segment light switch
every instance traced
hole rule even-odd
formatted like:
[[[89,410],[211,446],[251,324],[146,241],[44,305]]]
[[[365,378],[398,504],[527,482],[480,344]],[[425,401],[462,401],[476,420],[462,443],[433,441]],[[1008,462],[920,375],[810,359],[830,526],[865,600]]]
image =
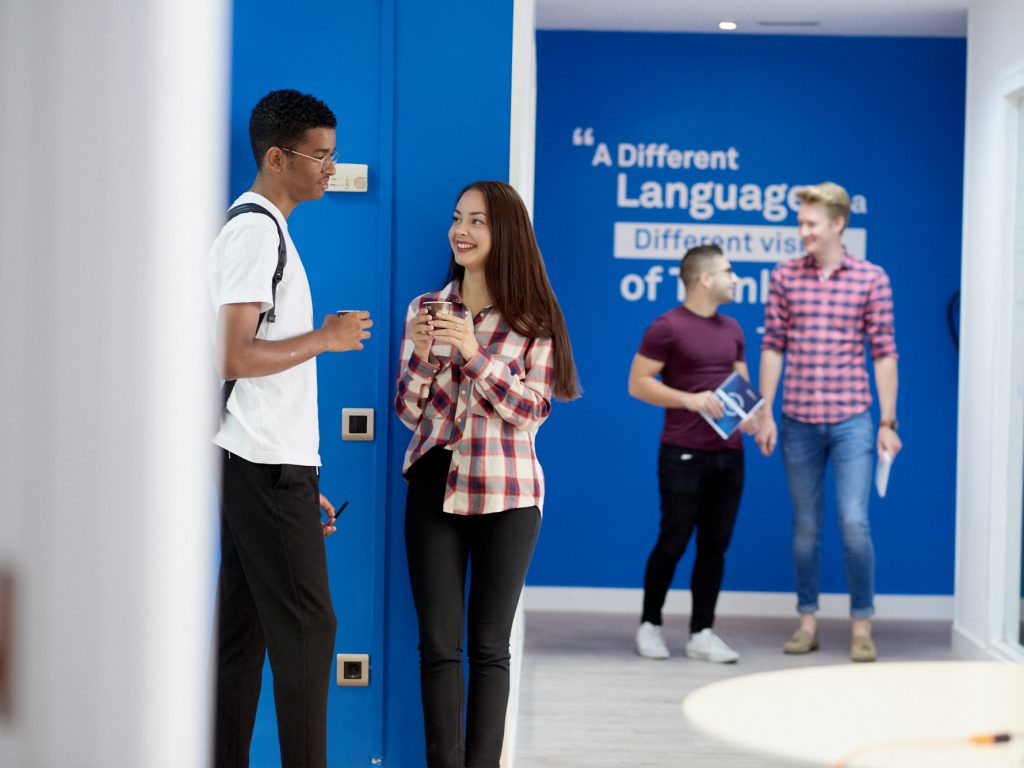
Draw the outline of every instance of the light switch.
[[[346,441],[372,441],[374,437],[374,408],[342,408],[342,439]]]
[[[327,192],[366,192],[368,188],[368,165],[360,164],[338,163],[335,167],[335,174],[329,179]]]

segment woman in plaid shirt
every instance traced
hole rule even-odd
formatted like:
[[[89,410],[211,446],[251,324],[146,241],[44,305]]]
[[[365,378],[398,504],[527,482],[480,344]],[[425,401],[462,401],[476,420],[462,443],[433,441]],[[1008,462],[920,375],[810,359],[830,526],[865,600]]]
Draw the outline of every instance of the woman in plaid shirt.
[[[535,453],[535,434],[550,411],[552,397],[569,401],[579,395],[571,349],[563,315],[549,283],[526,207],[508,183],[475,182],[460,192],[449,232],[452,251],[449,282],[440,290],[414,298],[407,312],[395,405],[399,417],[413,432],[402,470],[409,484],[406,507],[406,546],[411,585],[419,622],[421,683],[429,768],[498,768],[502,747],[509,686],[509,639],[514,615],[539,531],[544,492],[543,473]],[[470,671],[464,735],[462,651],[466,576],[470,558],[473,564],[467,616]],[[431,316],[425,305],[436,301],[451,303],[451,313]]]

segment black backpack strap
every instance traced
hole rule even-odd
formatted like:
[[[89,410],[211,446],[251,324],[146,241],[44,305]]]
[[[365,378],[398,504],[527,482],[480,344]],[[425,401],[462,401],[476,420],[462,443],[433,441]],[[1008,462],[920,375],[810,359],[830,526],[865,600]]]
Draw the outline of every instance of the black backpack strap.
[[[228,211],[226,220],[229,221],[239,215],[246,213],[259,213],[268,216],[274,223],[279,235],[278,260],[277,266],[272,279],[272,304],[270,309],[260,314],[254,336],[257,334],[265,318],[268,323],[275,322],[276,318],[275,310],[277,285],[282,279],[287,260],[287,251],[286,242],[280,226],[276,218],[270,211],[256,203],[243,203],[232,208]],[[222,388],[222,415],[226,413],[228,401],[235,385],[237,380],[224,381]]]
[[[278,264],[272,279],[272,306],[268,311],[261,313],[259,322],[257,326],[257,334],[264,317],[270,323],[275,322],[276,287],[282,279],[287,260],[287,251],[285,238],[277,220],[269,210],[255,203],[244,203],[230,209],[227,214],[227,222],[239,215],[246,213],[260,213],[270,218],[274,223],[279,235]]]
[[[221,419],[227,413],[227,404],[231,394],[237,381],[238,380],[229,380],[224,382],[221,389],[222,398]]]

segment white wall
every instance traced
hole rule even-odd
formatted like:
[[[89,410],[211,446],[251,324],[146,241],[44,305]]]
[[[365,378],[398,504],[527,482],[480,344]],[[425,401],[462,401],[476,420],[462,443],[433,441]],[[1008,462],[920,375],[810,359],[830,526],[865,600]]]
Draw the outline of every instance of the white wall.
[[[976,0],[969,12],[961,337],[958,456],[956,601],[953,646],[964,655],[1024,658],[1018,646],[1004,641],[1012,629],[1006,625],[1007,607],[1019,603],[1020,520],[1024,383],[1021,367],[1024,351],[1022,300],[1024,285],[1024,265],[1014,253],[1013,218],[1016,177],[1015,146],[1016,111],[1011,95],[1024,87],[1024,4],[1018,0]]]
[[[5,0],[0,5],[0,143],[5,161],[0,181],[0,230],[4,289],[0,295],[0,417],[4,457],[0,465],[0,567],[15,577],[13,718],[0,718],[0,766],[199,767],[206,761],[213,535],[207,450],[214,382],[209,366],[208,302],[201,266],[224,202],[226,116],[227,10],[224,2],[204,0]]]

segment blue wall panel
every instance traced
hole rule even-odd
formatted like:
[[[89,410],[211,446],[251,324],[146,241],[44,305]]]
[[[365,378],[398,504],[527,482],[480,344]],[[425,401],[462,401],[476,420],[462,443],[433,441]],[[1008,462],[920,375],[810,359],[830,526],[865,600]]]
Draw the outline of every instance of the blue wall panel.
[[[369,191],[364,194],[329,193],[324,200],[300,205],[288,223],[310,278],[316,317],[346,306],[371,309],[375,320],[374,337],[363,352],[321,356],[318,362],[323,491],[336,503],[351,500],[335,534],[327,543],[332,594],[339,623],[336,651],[371,653],[370,688],[331,688],[329,716],[329,765],[365,767],[378,757],[384,764],[409,768],[424,765],[415,623],[405,565],[403,525],[405,486],[399,470],[410,432],[392,415],[395,369],[405,307],[412,296],[438,286],[447,270],[447,231],[456,192],[473,178],[507,178],[510,107],[512,2],[449,2],[443,10],[411,0],[363,0],[319,6],[313,17],[265,0],[249,0],[234,7],[230,180],[231,200],[249,186],[255,171],[247,133],[248,116],[255,102],[269,90],[288,87],[317,94],[338,116],[337,143],[343,161],[370,164]],[[280,765],[268,666],[252,750],[253,768]],[[377,442],[344,444],[340,439],[340,410],[348,405],[377,407]]]
[[[289,219],[289,228],[301,255],[311,283],[315,321],[335,309],[357,307],[371,310],[379,326],[363,352],[323,355],[318,362],[322,470],[321,489],[337,505],[349,500],[335,535],[327,540],[332,595],[338,620],[336,652],[371,653],[371,682],[382,681],[380,617],[382,610],[384,481],[378,470],[386,447],[383,436],[375,443],[340,441],[342,406],[386,408],[389,297],[381,288],[380,274],[390,271],[390,242],[381,242],[381,195],[390,191],[390,179],[380,177],[381,154],[391,148],[382,145],[380,60],[381,8],[377,2],[339,3],[320,6],[314,16],[295,12],[278,4],[260,1],[234,5],[230,194],[232,199],[250,186],[255,171],[247,131],[249,111],[263,94],[277,88],[293,88],[319,96],[332,108],[338,119],[337,146],[344,162],[370,164],[368,193],[328,193],[323,200],[301,204]],[[329,764],[368,766],[370,756],[380,754],[381,684],[365,688],[331,688],[328,726]],[[252,752],[252,766],[280,766],[268,663]]]
[[[628,207],[645,182],[753,184],[761,189],[836,180],[866,201],[866,211],[852,215],[851,227],[866,231],[867,257],[887,268],[894,285],[900,362],[899,413],[907,450],[896,460],[888,497],[871,501],[878,556],[878,592],[951,595],[953,572],[956,380],[958,359],[945,322],[946,304],[959,287],[965,59],[964,40],[835,38],[566,32],[538,32],[538,107],[536,228],[569,324],[586,396],[576,405],[556,410],[538,443],[550,486],[544,528],[528,581],[532,585],[639,587],[657,529],[656,451],[663,412],[627,397],[628,368],[646,325],[676,303],[676,278],[666,273],[685,249],[653,258],[615,258],[614,222],[717,227],[729,226],[762,236],[795,235],[795,212],[751,210]],[[790,506],[780,456],[764,459],[748,439],[746,488],[725,577],[726,590],[791,591]],[[619,167],[619,144],[643,144],[734,152],[732,167],[691,168]],[[743,300],[722,309],[739,320],[748,337],[748,363],[756,379],[764,304],[753,290]],[[823,591],[846,592],[837,524],[830,510],[824,542]],[[772,262],[757,262],[739,241],[731,254],[739,275],[757,290]],[[675,587],[688,587],[692,551],[677,571]],[[663,269],[662,282],[637,283],[655,267]],[[597,155],[602,141],[610,149],[611,167]],[[620,201],[619,174],[627,185]]]
[[[508,180],[511,83],[512,0],[483,3],[462,1],[446,4],[442,13],[433,5],[410,0],[399,0],[396,7],[394,257],[391,322],[392,362],[389,390],[393,395],[397,357],[407,305],[416,295],[443,285],[450,255],[447,234],[457,192],[470,181],[483,178]],[[390,488],[387,565],[388,597],[386,629],[390,673],[386,682],[386,764],[404,768],[424,765],[423,736],[419,694],[417,637],[404,549],[404,506],[406,486],[399,472],[411,432],[392,415],[392,440],[388,465]]]

